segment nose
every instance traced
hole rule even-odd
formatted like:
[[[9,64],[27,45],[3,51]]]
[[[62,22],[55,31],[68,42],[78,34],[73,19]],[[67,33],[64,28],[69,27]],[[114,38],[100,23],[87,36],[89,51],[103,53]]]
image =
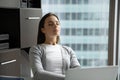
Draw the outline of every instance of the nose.
[[[54,24],[54,28],[57,28],[59,26],[56,24]]]

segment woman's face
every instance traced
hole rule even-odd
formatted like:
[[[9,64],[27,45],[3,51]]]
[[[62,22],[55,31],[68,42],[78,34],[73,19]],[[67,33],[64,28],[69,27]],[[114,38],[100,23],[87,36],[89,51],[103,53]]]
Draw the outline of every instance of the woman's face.
[[[46,37],[55,37],[60,35],[60,24],[58,19],[54,16],[50,16],[48,17],[47,17],[44,24],[44,28],[41,29],[43,33],[44,33]]]

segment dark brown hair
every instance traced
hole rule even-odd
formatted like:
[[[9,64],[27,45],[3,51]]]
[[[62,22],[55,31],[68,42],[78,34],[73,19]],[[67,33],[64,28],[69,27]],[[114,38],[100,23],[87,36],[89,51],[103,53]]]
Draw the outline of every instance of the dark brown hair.
[[[48,18],[50,16],[55,16],[59,21],[59,18],[57,17],[58,16],[53,13],[48,13],[42,17],[39,23],[38,33],[37,40],[37,44],[41,44],[45,42],[45,35],[41,30],[43,27],[44,29],[44,26],[46,18]],[[60,42],[59,41],[59,37],[58,35],[56,43]]]

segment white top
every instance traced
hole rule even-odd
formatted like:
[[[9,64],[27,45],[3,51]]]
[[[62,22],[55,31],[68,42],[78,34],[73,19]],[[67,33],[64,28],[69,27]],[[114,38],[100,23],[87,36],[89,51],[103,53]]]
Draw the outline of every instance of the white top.
[[[45,53],[47,53],[46,56],[46,70],[49,71],[57,73],[62,74],[62,69],[61,71],[62,67],[62,57],[61,52],[60,45],[52,45],[42,44],[42,45],[45,49]],[[56,64],[57,64],[57,65],[56,66]]]

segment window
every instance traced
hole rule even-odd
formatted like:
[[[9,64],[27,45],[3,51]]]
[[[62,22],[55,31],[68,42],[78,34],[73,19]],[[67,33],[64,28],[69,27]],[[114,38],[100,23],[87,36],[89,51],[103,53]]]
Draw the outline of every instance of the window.
[[[84,4],[88,4],[89,2],[88,1],[90,0],[84,0]]]
[[[61,43],[65,45],[69,46],[75,51],[79,61],[82,67],[100,66],[103,66],[108,65],[108,41],[109,33],[108,35],[109,27],[109,16],[110,0],[57,0],[58,2],[58,4],[56,4],[56,2],[49,5],[47,3],[52,0],[42,0],[42,6],[43,14],[47,13],[45,9],[46,9],[46,6],[49,9],[48,12],[53,12],[57,14],[61,21],[61,29],[62,27],[61,34]],[[100,58],[103,57],[105,58]]]
[[[76,29],[76,33],[75,31],[76,35],[80,36],[81,34],[82,36],[82,30],[83,29],[80,28]]]
[[[77,0],[72,0],[72,4],[76,4],[77,2]]]

